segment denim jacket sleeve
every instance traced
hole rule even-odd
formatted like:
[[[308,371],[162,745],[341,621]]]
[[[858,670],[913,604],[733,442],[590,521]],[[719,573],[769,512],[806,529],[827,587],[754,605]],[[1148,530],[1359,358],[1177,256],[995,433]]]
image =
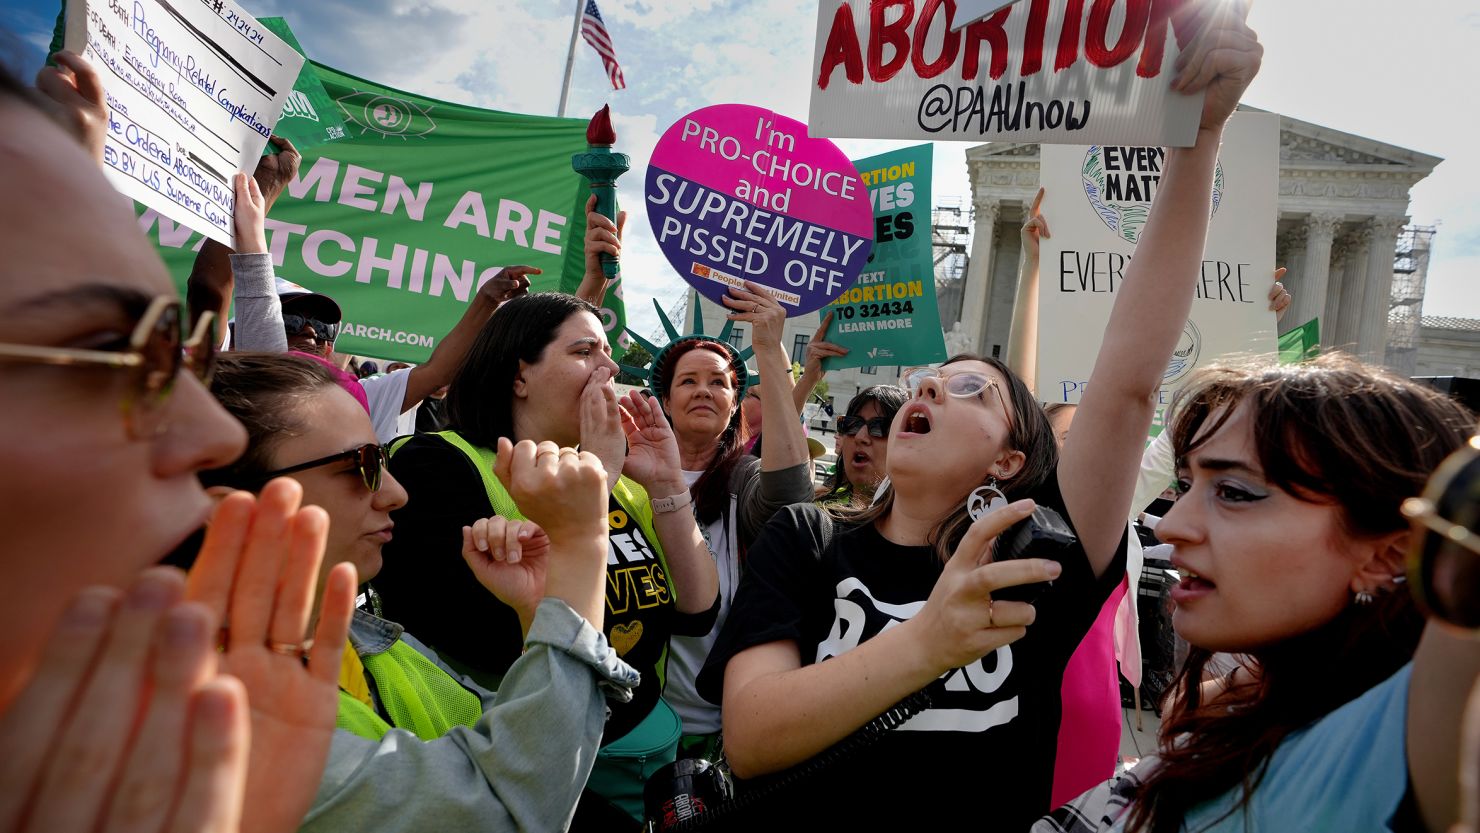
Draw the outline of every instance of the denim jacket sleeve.
[[[540,605],[526,641],[526,652],[510,667],[495,698],[485,698],[486,711],[473,728],[458,727],[435,741],[423,742],[405,730],[393,729],[377,742],[337,730],[316,800],[301,828],[306,833],[373,831],[380,833],[427,830],[558,831],[567,828],[593,765],[607,715],[606,698],[629,699],[640,675],[616,656],[602,634],[561,601],[546,598]]]

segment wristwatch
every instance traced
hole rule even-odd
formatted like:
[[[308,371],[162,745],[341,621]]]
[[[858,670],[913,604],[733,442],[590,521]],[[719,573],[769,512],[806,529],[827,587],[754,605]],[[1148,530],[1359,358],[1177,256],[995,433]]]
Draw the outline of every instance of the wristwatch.
[[[651,505],[655,513],[665,513],[672,512],[687,506],[691,503],[691,494],[687,490],[672,496],[651,499]]]

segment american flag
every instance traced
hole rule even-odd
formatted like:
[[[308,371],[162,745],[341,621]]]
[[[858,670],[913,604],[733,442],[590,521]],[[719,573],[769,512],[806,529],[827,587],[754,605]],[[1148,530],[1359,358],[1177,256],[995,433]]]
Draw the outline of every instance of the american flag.
[[[600,56],[614,90],[620,90],[625,88],[624,78],[619,64],[614,53],[612,43],[597,6],[595,0],[587,0],[581,25],[582,36]]]

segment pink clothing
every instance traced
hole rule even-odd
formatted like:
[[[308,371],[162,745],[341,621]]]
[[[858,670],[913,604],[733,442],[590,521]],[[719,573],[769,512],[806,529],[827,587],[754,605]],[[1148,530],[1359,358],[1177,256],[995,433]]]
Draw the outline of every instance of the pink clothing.
[[[1114,776],[1121,735],[1122,711],[1115,655],[1114,628],[1117,611],[1127,594],[1128,581],[1124,580],[1105,602],[1095,622],[1073,654],[1066,668],[1061,688],[1062,709],[1051,801],[1056,808]]]
[[[339,386],[351,394],[369,414],[370,410],[367,395],[356,377],[342,370],[332,362],[322,357],[313,354],[297,351],[291,351],[287,354],[313,360],[327,367],[337,378]]]

